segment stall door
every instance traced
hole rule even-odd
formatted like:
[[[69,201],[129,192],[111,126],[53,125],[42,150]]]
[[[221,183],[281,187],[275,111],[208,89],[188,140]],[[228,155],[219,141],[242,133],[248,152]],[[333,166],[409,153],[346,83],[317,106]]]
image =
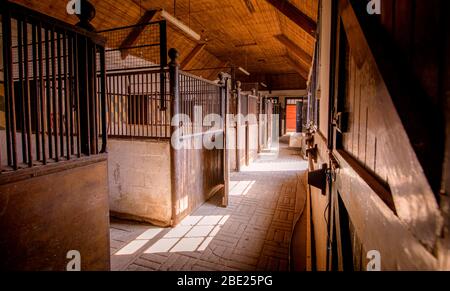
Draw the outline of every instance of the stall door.
[[[286,132],[289,133],[296,132],[297,122],[297,107],[294,103],[294,105],[287,105],[286,110]]]

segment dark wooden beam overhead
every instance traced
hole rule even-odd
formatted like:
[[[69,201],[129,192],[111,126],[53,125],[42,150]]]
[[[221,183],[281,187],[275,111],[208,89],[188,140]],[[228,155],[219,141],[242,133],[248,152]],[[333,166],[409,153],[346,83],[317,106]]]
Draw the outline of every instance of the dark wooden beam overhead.
[[[224,72],[230,68],[228,67],[227,67],[229,62],[227,61],[223,61],[218,68],[219,69],[214,69],[211,73],[211,74],[206,78],[210,80],[214,80],[218,79],[218,77],[219,73]]]
[[[294,54],[302,61],[308,66],[310,66],[312,62],[312,57],[299,46],[286,36],[283,34],[279,35],[276,35],[275,38],[287,48],[290,52]]]
[[[189,67],[192,63],[199,55],[202,52],[206,45],[206,43],[202,43],[204,44],[198,44],[187,56],[183,61],[180,66],[181,69],[183,70]]]
[[[252,2],[252,0],[243,0],[247,8],[251,14],[252,14],[256,12],[256,10]]]
[[[286,55],[286,58],[288,62],[291,66],[300,76],[306,80],[308,80],[309,74],[309,72],[299,63],[295,60],[289,55]]]
[[[284,15],[298,25],[305,31],[313,37],[315,38],[315,34],[317,29],[317,23],[312,19],[287,0],[265,0],[273,6]]]
[[[265,73],[255,73],[249,76],[243,74],[239,74],[235,77],[243,83],[258,83],[260,91],[288,90],[303,90],[307,87],[305,79],[296,72],[292,72],[288,73],[273,74]],[[267,88],[263,87],[260,83],[265,83],[267,86]]]
[[[120,48],[125,50],[121,50],[121,55],[122,59],[125,59],[128,55],[128,50],[124,49],[133,45],[139,37],[139,36],[145,28],[145,24],[150,22],[159,10],[149,10],[144,13],[144,14],[139,20],[136,24],[136,25],[122,42],[120,46]]]

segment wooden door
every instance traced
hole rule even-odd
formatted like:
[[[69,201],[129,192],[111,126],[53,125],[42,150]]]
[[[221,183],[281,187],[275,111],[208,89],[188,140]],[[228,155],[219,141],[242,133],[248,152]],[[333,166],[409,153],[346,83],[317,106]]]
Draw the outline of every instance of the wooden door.
[[[289,133],[296,132],[297,122],[297,106],[295,105],[287,105],[286,108],[286,132]]]

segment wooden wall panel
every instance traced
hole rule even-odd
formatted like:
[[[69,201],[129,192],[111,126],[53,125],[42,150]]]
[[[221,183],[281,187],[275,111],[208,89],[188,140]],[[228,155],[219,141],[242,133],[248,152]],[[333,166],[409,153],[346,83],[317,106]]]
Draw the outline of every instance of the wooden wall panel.
[[[69,261],[66,257],[69,250],[79,250],[81,257],[81,271],[106,271],[110,269],[108,188],[107,164],[106,156],[100,161],[89,163],[72,162],[72,168],[64,169],[54,172],[42,172],[35,177],[0,185],[0,207],[1,211],[0,228],[0,270],[53,271],[65,271]]]
[[[437,259],[423,246],[411,232],[408,226],[392,212],[378,196],[376,192],[372,190],[351,165],[347,163],[345,158],[335,151],[335,156],[337,157],[340,167],[336,183],[342,198],[349,213],[350,219],[353,224],[355,229],[355,233],[359,239],[354,242],[353,249],[362,251],[362,267],[364,271],[368,262],[366,258],[367,251],[372,250],[377,250],[382,254],[381,262],[383,271],[410,270],[434,270],[438,269]],[[358,254],[354,254],[356,259],[360,256]]]
[[[377,118],[377,123],[369,129],[374,135],[384,138],[382,145],[378,144],[380,151],[375,153],[381,157],[378,165],[386,168],[389,181],[385,180],[383,182],[388,183],[393,193],[393,198],[400,218],[409,223],[417,236],[430,247],[434,244],[436,237],[435,229],[439,224],[439,215],[437,209],[437,203],[425,177],[420,174],[421,168],[413,149],[408,147],[409,141],[407,134],[403,129],[401,121],[398,116],[395,107],[384,82],[383,77],[377,69],[376,62],[364,42],[364,35],[358,27],[351,8],[347,6],[342,15],[344,26],[348,40],[348,45],[353,49],[358,47],[358,51],[352,51],[351,55],[355,60],[357,67],[355,82],[352,86],[356,89],[355,108],[355,116],[353,130],[358,139],[353,141],[359,149],[353,149],[354,157],[371,172],[376,172],[375,169],[367,167],[365,155],[367,103],[371,109],[370,114],[374,114]],[[435,218],[427,220],[430,224],[429,228],[423,227],[423,211],[430,211],[429,215]],[[419,212],[414,206],[420,199],[422,208]],[[414,192],[416,196],[410,196]],[[415,177],[411,179],[405,177]]]
[[[209,150],[203,147],[200,149],[193,149],[193,143],[195,138],[185,139],[186,144],[191,144],[192,148],[177,150],[175,155],[171,155],[176,165],[176,169],[171,169],[173,175],[177,175],[177,184],[172,186],[177,188],[172,190],[173,193],[179,193],[179,196],[173,197],[172,203],[174,206],[173,221],[173,225],[177,224],[185,217],[190,214],[220,190],[223,190],[223,150],[217,149]],[[222,138],[218,136],[215,138],[219,139]],[[207,135],[211,137],[212,133]],[[202,139],[203,135],[198,138]]]
[[[448,17],[445,6],[448,6],[447,1],[439,0],[428,1],[424,0],[383,0],[383,15],[380,19],[380,23],[385,31],[387,41],[392,44],[392,50],[398,64],[402,64],[404,72],[402,74],[410,83],[416,92],[423,92],[421,99],[413,95],[405,98],[409,99],[410,109],[399,110],[403,120],[414,120],[413,107],[419,108],[423,111],[422,116],[428,120],[435,119],[437,124],[431,128],[420,128],[420,124],[404,121],[410,136],[411,141],[417,153],[431,186],[435,192],[439,192],[441,175],[440,166],[444,144],[442,140],[437,142],[443,134],[444,130],[442,126],[444,118],[444,99],[441,92],[443,69],[443,56],[445,56],[445,34],[449,27],[444,23]],[[428,143],[422,140],[419,135],[425,136],[422,132],[428,132],[428,139],[435,141],[433,145],[419,145]]]
[[[367,263],[365,256],[368,250],[380,250],[382,257],[382,270],[449,270],[449,238],[440,239],[442,214],[448,226],[450,217],[448,213],[448,194],[444,194],[440,210],[430,180],[425,176],[423,167],[431,166],[419,159],[414,143],[417,139],[412,138],[407,127],[420,122],[427,123],[429,132],[439,128],[439,119],[427,118],[429,105],[436,105],[433,112],[437,115],[450,112],[448,107],[442,106],[449,97],[444,90],[438,91],[439,83],[448,84],[449,68],[449,23],[448,16],[444,25],[443,17],[450,6],[448,1],[402,0],[382,0],[383,13],[379,19],[383,27],[368,40],[367,35],[354,16],[349,1],[340,0],[342,18],[349,42],[349,47],[344,81],[338,86],[345,86],[345,111],[350,113],[349,132],[345,133],[341,150],[333,152],[340,166],[335,185],[338,189],[350,216],[354,263],[355,270],[364,270]],[[367,181],[369,176],[386,183],[394,198],[397,213],[393,212],[380,197],[379,192]],[[324,232],[324,224],[320,216],[324,211],[324,205],[317,202],[318,198],[312,196],[314,233]],[[405,107],[399,105],[398,99],[404,102],[413,102],[419,97],[419,111],[405,111],[414,114],[404,115]],[[436,168],[442,168],[442,160],[436,159],[440,154],[429,152]],[[412,76],[406,84],[400,74]],[[437,170],[433,176],[439,180],[441,176]],[[360,15],[367,15],[364,4]],[[391,38],[380,38],[386,31]],[[389,68],[399,73],[386,74]],[[420,94],[414,93],[411,88],[419,89]],[[323,255],[323,250],[317,249],[316,254]],[[329,114],[321,110],[321,116]],[[436,143],[436,152],[441,146]],[[323,261],[324,257],[318,257],[318,261]],[[321,247],[320,240],[315,246]],[[361,1],[351,1],[352,5]],[[316,133],[316,143],[320,143]]]
[[[404,35],[399,35],[398,28],[405,25],[412,27],[418,26],[417,17],[411,18],[408,10],[418,7],[417,2],[398,1],[394,8],[402,9],[404,14],[397,25],[395,16],[401,12],[393,11],[390,23],[388,17],[381,18],[393,29],[391,42],[377,42],[377,37],[382,35],[381,30],[369,37],[375,30],[364,30],[368,27],[361,24],[348,0],[340,0],[340,18],[343,24],[340,28],[340,33],[347,35],[337,40],[348,41],[344,59],[339,55],[338,70],[341,82],[338,82],[337,97],[342,99],[344,106],[337,111],[350,112],[349,132],[345,133],[342,143],[337,139],[337,149],[333,153],[340,166],[336,173],[336,180],[334,186],[340,194],[353,226],[354,265],[359,269],[367,263],[363,252],[374,249],[382,252],[382,270],[427,270],[439,269],[438,256],[433,255],[440,249],[438,234],[442,228],[441,212],[430,182],[423,169],[430,164],[424,163],[420,158],[414,141],[419,139],[411,138],[411,125],[421,121],[430,112],[425,108],[433,102],[431,86],[419,93],[413,91],[417,84],[430,81],[422,75],[415,75],[417,82],[404,82],[410,78],[400,78],[400,73],[411,74],[415,59],[420,57],[413,50],[430,53],[430,50],[414,48],[414,42],[406,36],[413,34],[413,29],[403,29]],[[415,102],[414,98],[423,98],[424,115],[420,115],[420,110],[402,112],[408,108],[412,109],[416,107],[404,107],[401,102],[408,102],[408,97]],[[323,206],[313,200],[313,211],[314,227],[319,230],[324,228],[314,212],[323,212]],[[428,119],[421,122],[435,125],[439,129],[438,119]],[[391,197],[394,203],[389,203],[383,193]],[[436,39],[428,36],[428,40],[437,44]],[[440,27],[436,21],[433,27],[439,31]],[[441,2],[432,2],[442,9]],[[418,43],[426,43],[424,36]],[[439,60],[445,59],[441,51]],[[388,67],[396,74],[389,74]],[[366,15],[365,10],[361,10],[361,15]],[[398,61],[404,58],[410,62]],[[400,48],[405,48],[403,56]],[[433,62],[432,58],[427,58],[428,62]],[[437,80],[441,79],[443,75],[438,75]],[[440,157],[438,153],[431,158]],[[412,120],[405,117],[416,118]]]
[[[309,187],[311,198],[311,203],[312,211],[311,216],[313,228],[312,227],[314,241],[315,259],[316,264],[313,268],[313,270],[322,271],[327,271],[327,253],[329,244],[328,239],[328,230],[329,224],[328,220],[329,210],[329,194],[327,190],[326,196],[322,195],[321,190],[313,187]],[[309,169],[311,171],[320,169],[323,163],[329,163],[328,150],[327,146],[328,142],[321,134],[315,134],[315,142],[318,146],[318,159],[316,164],[311,159]],[[322,111],[322,114],[326,114],[326,111]]]

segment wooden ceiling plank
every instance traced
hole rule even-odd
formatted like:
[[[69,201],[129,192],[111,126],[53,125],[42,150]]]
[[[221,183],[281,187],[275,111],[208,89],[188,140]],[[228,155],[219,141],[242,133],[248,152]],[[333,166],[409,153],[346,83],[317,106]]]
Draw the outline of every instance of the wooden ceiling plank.
[[[145,28],[145,24],[150,22],[159,10],[149,10],[144,13],[144,14],[139,20],[134,28],[122,42],[119,48],[124,48],[132,46],[136,41]],[[128,50],[123,50],[122,49],[121,54],[122,59],[124,59],[129,55]]]
[[[286,0],[265,0],[270,4],[287,17],[299,26],[306,32],[315,38],[315,34],[317,29],[317,23],[312,19],[300,10],[293,4]]]
[[[187,56],[183,61],[180,66],[181,70],[184,70],[190,66],[193,62],[200,54],[202,52],[206,45],[206,43],[202,43],[204,44],[198,44]]]
[[[306,64],[309,65],[312,63],[312,56],[311,56],[299,46],[285,35],[283,34],[279,34],[281,35],[276,35],[275,38],[282,44],[291,52],[294,54],[301,60]]]

